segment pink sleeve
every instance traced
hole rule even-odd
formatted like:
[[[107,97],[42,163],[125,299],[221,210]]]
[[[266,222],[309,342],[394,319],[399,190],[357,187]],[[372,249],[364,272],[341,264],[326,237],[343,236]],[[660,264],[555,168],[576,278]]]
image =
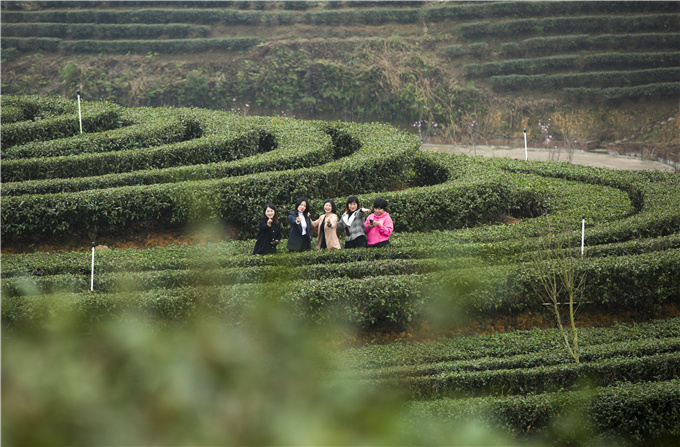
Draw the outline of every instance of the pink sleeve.
[[[388,215],[383,221],[383,225],[379,227],[380,233],[384,235],[385,236],[389,237],[393,231],[393,223],[391,217]]]

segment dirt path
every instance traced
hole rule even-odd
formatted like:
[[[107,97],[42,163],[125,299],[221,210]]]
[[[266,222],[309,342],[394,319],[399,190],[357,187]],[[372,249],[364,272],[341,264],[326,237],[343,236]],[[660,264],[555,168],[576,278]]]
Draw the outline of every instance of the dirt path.
[[[674,168],[659,162],[628,157],[611,155],[604,153],[597,153],[581,151],[574,151],[572,163],[590,166],[627,170],[657,170],[675,172]],[[430,144],[422,144],[422,148],[426,150],[471,155],[469,156],[480,155],[491,157],[508,157],[521,160],[525,159],[525,148],[511,148],[491,146],[477,146],[476,149],[470,146]],[[549,155],[545,149],[533,148],[528,148],[527,153],[529,160],[538,160],[549,161]],[[560,150],[559,161],[567,161],[567,153]]]

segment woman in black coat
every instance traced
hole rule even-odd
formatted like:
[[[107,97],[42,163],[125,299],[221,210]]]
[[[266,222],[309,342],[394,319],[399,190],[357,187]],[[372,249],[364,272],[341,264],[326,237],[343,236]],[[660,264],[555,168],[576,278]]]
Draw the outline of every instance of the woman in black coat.
[[[309,208],[307,199],[303,197],[299,199],[296,205],[296,209],[290,212],[288,216],[290,227],[290,233],[287,245],[287,249],[294,251],[303,251],[311,249],[311,235],[312,229]]]
[[[281,238],[281,226],[278,220],[278,215],[276,207],[272,204],[266,204],[263,210],[263,214],[259,222],[258,234],[253,254],[271,254],[277,252],[277,245]]]

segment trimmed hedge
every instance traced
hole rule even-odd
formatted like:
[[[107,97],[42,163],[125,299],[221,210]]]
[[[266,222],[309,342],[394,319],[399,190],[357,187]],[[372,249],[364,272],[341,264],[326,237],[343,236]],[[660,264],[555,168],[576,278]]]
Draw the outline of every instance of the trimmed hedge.
[[[156,39],[164,35],[170,38],[185,38],[193,36],[204,37],[210,33],[210,27],[190,24],[151,24],[100,24],[78,23],[69,24],[59,23],[5,23],[3,27],[3,35],[11,37],[40,37],[69,38],[79,40],[94,39]]]
[[[469,76],[487,76],[517,74],[540,74],[546,71],[563,70],[569,70],[588,71],[602,69],[606,70],[619,69],[645,69],[669,67],[677,67],[680,63],[680,52],[659,52],[653,53],[647,52],[645,53],[617,53],[595,54],[582,56],[578,55],[550,56],[551,57],[508,60],[478,64],[467,64],[463,68]]]
[[[371,3],[372,8],[367,10],[347,10],[299,12],[293,11],[242,11],[234,9],[194,8],[183,9],[151,8],[134,10],[96,9],[27,11],[2,11],[2,21],[8,23],[32,22],[91,23],[103,24],[108,23],[141,23],[150,24],[189,23],[234,25],[283,24],[305,23],[312,24],[335,24],[339,23],[376,24],[393,22],[404,23],[413,23],[419,20],[438,21],[451,19],[456,20],[464,20],[489,18],[552,16],[558,14],[570,14],[673,13],[677,12],[677,8],[667,2],[624,2],[620,3],[600,2],[574,2],[557,4],[550,2],[504,2],[500,4],[475,3],[471,4],[455,4],[412,10],[404,8],[394,8],[392,4],[382,8],[375,8],[375,3]]]
[[[341,361],[350,368],[348,374],[362,374],[361,370],[370,370],[378,368],[386,368],[436,363],[511,356],[527,355],[541,352],[545,353],[562,352],[564,345],[562,336],[557,329],[541,330],[536,329],[528,331],[518,331],[470,336],[460,336],[422,343],[405,344],[395,343],[387,345],[372,345],[360,348],[351,348],[341,353]],[[654,340],[680,337],[680,318],[669,319],[630,325],[617,325],[610,327],[586,327],[578,329],[582,349],[597,351],[597,345],[604,345],[632,343],[635,351],[638,343],[644,344],[646,340]]]
[[[4,200],[3,233],[5,240],[64,234],[81,234],[88,232],[119,234],[134,228],[157,228],[165,226],[178,226],[191,221],[225,219],[244,229],[244,235],[252,233],[263,202],[270,201],[286,209],[299,196],[326,197],[357,192],[353,185],[362,185],[366,190],[383,189],[385,184],[394,184],[407,176],[413,155],[418,148],[418,138],[404,132],[396,132],[392,127],[378,124],[364,125],[309,123],[308,130],[328,133],[330,128],[356,142],[361,148],[351,155],[319,167],[248,175],[233,178],[118,188],[70,193],[8,197]],[[286,144],[310,144],[309,138],[291,129]]]
[[[573,443],[576,439],[579,443],[589,440],[596,443],[621,443],[644,444],[657,442],[664,445],[680,437],[680,431],[677,421],[680,416],[680,380],[673,379],[665,381],[642,383],[618,383],[610,386],[580,391],[559,391],[552,393],[466,399],[442,399],[430,402],[415,402],[411,404],[409,419],[414,432],[427,436],[426,432],[435,421],[450,424],[486,423],[517,438],[530,440],[536,436],[545,436],[545,441],[551,443]],[[573,420],[584,421],[576,430],[563,430],[559,426]]]
[[[440,259],[447,263],[456,262],[476,262],[482,265],[494,264],[498,265],[525,262],[531,259],[533,251],[541,247],[535,238],[493,245],[486,243],[467,244],[458,232],[443,232],[435,231],[430,233],[395,233],[392,238],[393,246],[388,250],[341,250],[336,252],[316,251],[301,254],[291,253],[278,256],[251,256],[253,241],[237,241],[220,244],[213,244],[208,248],[200,246],[178,246],[141,250],[132,249],[112,250],[97,253],[96,269],[97,275],[119,272],[137,272],[196,269],[205,270],[275,266],[293,268],[321,264],[326,267],[335,264],[363,262],[378,263],[388,260]],[[90,254],[75,252],[57,252],[55,253],[5,254],[3,258],[2,278],[6,280],[13,277],[22,276],[38,277],[56,275],[90,275]],[[655,252],[680,248],[680,234],[665,237],[586,247],[585,254],[587,258],[648,254]],[[574,256],[580,256],[580,252],[575,252]]]
[[[565,349],[557,346],[550,349],[545,348],[534,352],[524,354],[508,355],[499,354],[494,356],[488,354],[468,360],[460,360],[437,362],[424,362],[413,365],[409,364],[373,369],[357,369],[348,371],[346,377],[353,380],[360,379],[399,381],[434,378],[454,373],[490,371],[503,371],[519,369],[537,368],[567,364],[574,362]],[[680,351],[680,337],[668,337],[659,339],[645,338],[633,341],[621,341],[612,343],[592,345],[588,344],[580,346],[580,362],[589,363],[623,357],[631,359]]]
[[[299,280],[316,280],[342,278],[353,279],[376,276],[420,274],[452,268],[456,266],[460,268],[471,261],[467,259],[445,262],[432,259],[408,260],[395,259],[365,261],[310,265],[289,268],[279,265],[244,267],[201,269],[194,268],[190,269],[157,270],[128,273],[103,273],[98,271],[95,282],[97,292],[116,293],[121,287],[127,291],[140,291],[163,288],[189,287],[286,281],[292,278]],[[88,290],[90,285],[90,274],[73,275],[67,274],[33,278],[22,276],[3,278],[2,291],[4,297],[62,293],[74,293]]]
[[[548,177],[561,178],[592,184],[597,184],[614,187],[627,193],[637,213],[625,219],[616,220],[604,225],[599,225],[586,233],[586,245],[591,246],[625,241],[637,238],[666,236],[680,231],[680,209],[675,205],[680,198],[680,179],[676,174],[657,172],[626,172],[562,163],[548,163],[520,162],[513,160],[494,160],[504,171],[520,173],[529,173]],[[590,221],[591,210],[584,211]]]
[[[187,53],[213,51],[239,51],[248,49],[264,41],[260,38],[254,37],[239,37],[235,38],[220,38],[210,39],[206,38],[186,39],[148,40],[128,40],[106,41],[89,40],[67,41],[60,42],[59,48],[63,51],[69,53],[108,53],[125,54],[129,52],[145,54],[151,52],[156,52],[166,54]]]
[[[573,33],[583,34],[603,31],[612,32],[652,32],[661,29],[667,32],[675,32],[680,31],[680,26],[677,20],[677,11],[670,14],[655,14],[636,16],[609,16],[605,15],[591,16],[563,17],[534,19],[508,20],[494,23],[488,22],[479,22],[460,25],[458,30],[464,38],[479,38],[491,36],[497,37],[512,36],[535,33],[563,32],[568,29]]]
[[[582,87],[578,88],[564,88],[564,94],[569,98],[577,100],[595,99],[617,100],[627,98],[660,97],[680,97],[680,82],[669,82],[655,84],[643,85],[632,87],[593,88]]]
[[[414,303],[420,302],[424,291],[420,282],[414,280],[414,276],[390,276],[386,283],[377,282],[371,277],[351,280],[352,287],[348,289],[348,280],[344,278],[263,284],[241,284],[220,287],[208,286],[112,293],[42,295],[27,297],[8,297],[3,300],[2,313],[3,326],[9,328],[28,328],[43,325],[53,318],[58,318],[74,312],[78,317],[95,324],[98,319],[108,317],[123,317],[127,314],[135,314],[152,318],[160,322],[185,321],[192,315],[203,310],[230,320],[238,321],[240,312],[249,307],[254,306],[265,296],[273,296],[291,311],[309,321],[320,324],[334,322],[356,325],[400,328],[414,317]]]
[[[77,152],[83,143],[88,142],[90,150],[122,149],[126,139],[150,139],[139,130],[146,129],[151,132],[150,142],[160,142],[153,134],[176,122],[173,132],[180,131],[181,139],[203,136],[184,143],[148,148],[104,154],[97,157],[72,157],[59,159],[64,173],[77,169],[73,165],[98,159],[98,165],[86,165],[82,171],[90,174],[121,171],[127,166],[135,171],[127,173],[95,176],[6,183],[3,187],[2,195],[39,194],[80,191],[124,186],[143,185],[224,178],[261,172],[311,167],[330,162],[337,155],[329,137],[300,121],[277,118],[251,118],[246,124],[239,115],[217,112],[197,114],[195,110],[181,109],[135,109],[132,119],[138,126],[120,130],[121,138],[116,139],[114,133],[29,145],[33,151],[49,151],[60,150]],[[144,170],[145,163],[160,163],[174,153],[185,159],[181,166],[161,169]],[[22,161],[20,165],[40,168],[45,172],[53,172],[56,164],[52,159]],[[347,156],[359,146],[342,149]],[[202,161],[212,163],[185,165]]]
[[[293,270],[269,267],[209,271],[195,270],[152,271],[139,274],[98,274],[97,290],[146,290],[149,297],[161,300],[170,288],[186,289],[192,297],[196,283],[208,288],[216,285],[256,281],[263,289],[268,284],[273,289],[286,290],[281,299],[295,303],[293,307],[316,323],[337,317],[344,322],[402,328],[414,318],[425,316],[428,308],[444,306],[453,310],[462,317],[498,315],[543,308],[534,290],[541,287],[540,277],[545,274],[545,267],[526,265],[462,268],[465,259],[452,263],[433,261],[390,261],[381,263],[369,262],[308,267]],[[668,301],[680,305],[680,249],[635,256],[610,257],[584,261],[577,267],[587,276],[584,298],[600,308],[647,310]],[[57,275],[36,279],[20,277],[3,280],[3,294],[19,303],[42,299],[49,299],[50,295],[32,298],[24,296],[79,288],[87,290],[88,276]],[[241,293],[243,285],[227,286],[222,293],[238,296],[241,303],[248,301]],[[32,319],[30,315],[19,314],[6,319]],[[7,315],[12,315],[18,305],[8,306]],[[185,296],[185,292],[175,291],[174,297]],[[187,318],[186,314],[176,314],[174,318]],[[442,272],[424,274],[419,273],[438,270]],[[336,309],[337,305],[343,306],[341,312]],[[346,287],[351,279],[352,288]]]
[[[294,267],[362,262],[380,262],[386,260],[406,260],[434,258],[468,258],[474,256],[483,256],[489,252],[486,246],[457,243],[443,244],[441,240],[422,242],[423,234],[403,234],[395,233],[392,239],[396,245],[388,250],[342,250],[331,252],[321,250],[302,253],[282,253],[277,256],[252,256],[253,240],[213,244],[209,247],[173,245],[169,247],[141,250],[133,249],[111,250],[97,253],[96,270],[98,274],[118,272],[140,272],[162,270],[170,270],[262,267],[267,266]],[[44,276],[70,274],[77,275],[88,275],[91,269],[89,253],[69,252],[50,253],[6,254],[3,258],[2,279],[20,276]],[[436,232],[432,235],[439,240],[444,233]],[[413,239],[416,243],[410,244],[407,239]]]
[[[77,103],[75,99],[71,100],[57,96],[29,95],[20,96],[16,95],[2,95],[2,108],[0,108],[0,112],[2,119],[2,124],[7,124],[22,121],[35,121],[50,118],[69,113],[77,112]],[[3,153],[10,149],[3,147]],[[7,116],[6,113],[11,113],[11,117]]]
[[[660,33],[623,34],[577,35],[529,38],[518,43],[515,50],[508,53],[517,55],[524,51],[545,53],[556,53],[586,51],[600,51],[603,47],[612,50],[629,50],[633,49],[646,51],[650,48],[657,50],[674,50],[680,46],[680,33]]]
[[[580,384],[585,383],[598,387],[625,380],[636,382],[670,380],[676,378],[680,370],[680,351],[637,357],[620,357],[595,361],[547,366],[526,367],[511,369],[473,371],[447,372],[425,377],[415,377],[388,379],[377,381],[381,386],[386,386],[406,392],[411,399],[435,399],[447,396],[470,396],[539,393],[577,388]]]
[[[1,143],[4,150],[13,146],[24,144],[33,141],[43,141],[74,136],[80,132],[80,123],[77,109],[75,114],[70,113],[65,115],[51,117],[35,121],[23,121],[1,125],[2,130]],[[99,132],[117,128],[122,125],[121,120],[122,108],[114,104],[102,101],[89,102],[82,112],[82,120],[83,132]]]
[[[534,75],[522,75],[490,76],[492,88],[499,90],[540,89],[546,91],[570,87],[586,86],[590,89],[608,87],[606,88],[623,87],[638,84],[654,84],[670,82],[680,79],[680,67],[618,72],[596,72],[572,74],[562,74],[548,75],[544,74]]]
[[[67,156],[89,153],[98,153],[142,148],[177,142],[192,138],[198,138],[202,131],[198,122],[192,120],[184,114],[170,109],[161,109],[139,108],[141,109],[127,109],[123,121],[127,126],[103,132],[80,134],[72,137],[48,141],[39,141],[9,148],[3,151],[2,160],[9,160],[25,158]],[[146,119],[138,119],[146,116]]]
[[[42,51],[55,52],[59,51],[62,40],[58,38],[22,37],[3,37],[0,42],[1,48],[5,50],[13,49],[24,52],[29,51]]]
[[[102,153],[14,160],[4,162],[5,175],[11,180],[18,181],[41,179],[98,176],[114,173],[122,173],[143,170],[152,170],[172,167],[228,161],[241,157],[252,155],[273,149],[273,136],[261,132],[256,129],[233,134],[231,138],[217,137],[198,139],[202,133],[200,123],[190,119],[181,120],[175,126],[180,142],[152,147],[114,151]]]

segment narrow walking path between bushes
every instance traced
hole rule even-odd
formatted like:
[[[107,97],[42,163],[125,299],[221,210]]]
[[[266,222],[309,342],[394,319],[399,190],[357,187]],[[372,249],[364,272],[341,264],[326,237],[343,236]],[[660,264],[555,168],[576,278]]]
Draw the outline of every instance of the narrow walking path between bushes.
[[[658,170],[672,172],[676,170],[672,167],[658,162],[630,157],[610,155],[606,153],[587,152],[578,150],[573,153],[573,163],[582,165],[627,170]],[[436,144],[421,144],[424,150],[468,155],[473,156],[478,155],[490,157],[503,157],[521,160],[525,159],[525,148],[515,148],[477,145],[476,147],[471,146]],[[527,153],[529,160],[549,161],[549,154],[547,150],[539,148],[528,148]],[[559,151],[559,161],[567,161],[569,155],[564,151]]]

